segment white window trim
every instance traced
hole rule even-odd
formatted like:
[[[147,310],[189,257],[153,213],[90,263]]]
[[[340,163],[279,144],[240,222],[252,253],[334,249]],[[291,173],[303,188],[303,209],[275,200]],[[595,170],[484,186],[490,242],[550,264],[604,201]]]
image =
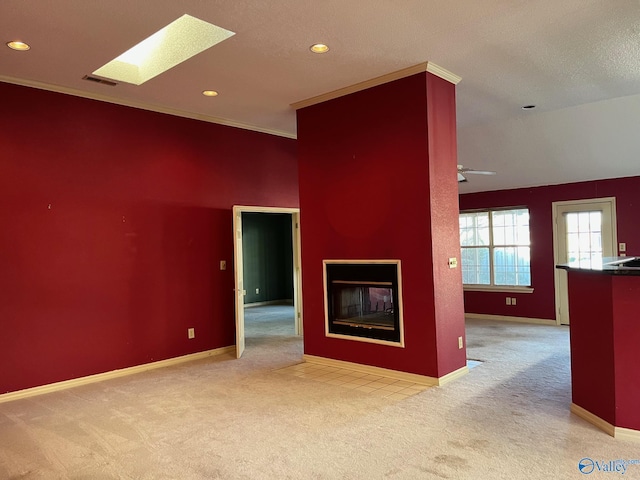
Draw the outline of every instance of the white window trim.
[[[463,284],[463,290],[466,291],[494,292],[513,293],[523,293],[528,294],[534,292],[534,288],[525,286],[499,286],[485,285],[467,284]]]
[[[491,277],[491,285],[479,284],[463,284],[463,291],[503,292],[506,293],[534,293],[534,286],[498,285],[493,284],[494,279],[493,277],[494,269],[493,258],[493,251],[495,247],[493,237],[493,226],[492,213],[500,211],[526,210],[530,213],[530,209],[526,206],[519,206],[517,207],[474,209],[470,210],[460,211],[459,214],[480,213],[487,213],[489,220],[489,245],[483,246],[461,246],[461,252],[463,248],[489,248],[490,255]],[[516,247],[520,245],[500,245],[498,247]],[[531,265],[529,262],[529,271],[531,274]],[[529,227],[529,240],[531,235]],[[531,247],[529,242],[529,249]]]

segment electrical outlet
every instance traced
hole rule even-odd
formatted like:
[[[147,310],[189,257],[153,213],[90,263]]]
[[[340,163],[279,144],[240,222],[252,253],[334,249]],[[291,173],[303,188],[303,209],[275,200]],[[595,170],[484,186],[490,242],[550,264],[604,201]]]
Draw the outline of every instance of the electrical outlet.
[[[506,297],[506,305],[511,305],[511,297]]]
[[[518,303],[517,302],[516,297],[512,297],[511,300],[511,305],[514,306]]]
[[[260,289],[258,288],[256,288],[255,291],[256,294],[259,294],[260,293]]]
[[[195,329],[193,328],[188,328],[188,338],[191,339],[195,338]]]
[[[619,252],[626,252],[626,243],[622,242],[620,243],[619,244]]]
[[[463,348],[463,338],[464,337],[460,336],[458,338],[458,348],[461,349]]]

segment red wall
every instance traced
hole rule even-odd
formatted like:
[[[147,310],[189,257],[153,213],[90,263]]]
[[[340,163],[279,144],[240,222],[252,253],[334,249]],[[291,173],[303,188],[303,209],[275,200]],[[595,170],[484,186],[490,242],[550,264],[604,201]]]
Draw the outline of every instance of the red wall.
[[[438,377],[465,365],[465,351],[457,348],[457,336],[465,335],[459,270],[437,271],[438,275],[447,275],[446,285],[458,285],[458,290],[453,290],[449,304],[434,302],[434,277],[433,252],[446,257],[459,256],[457,221],[457,190],[455,164],[455,87],[440,79],[426,80],[433,75],[423,73],[302,109],[298,111],[298,132],[304,308],[304,353],[430,376]],[[405,348],[401,348],[326,337],[324,323],[323,259],[401,259],[402,265]],[[443,204],[432,205],[431,187],[438,182],[442,183]],[[426,128],[430,108],[438,119],[438,109],[444,109],[442,122]],[[435,101],[428,89],[438,90],[445,100]],[[436,315],[452,313],[452,318],[440,322]],[[433,208],[442,208],[440,216],[431,221]],[[428,134],[441,136],[436,143],[430,144]],[[454,339],[454,345],[439,344],[443,340]],[[450,228],[443,226],[448,222],[454,225]]]
[[[460,210],[502,207],[525,206],[530,210],[531,254],[531,271],[534,294],[509,294],[517,298],[517,304],[513,306],[505,306],[505,293],[488,292],[465,292],[465,311],[469,313],[490,314],[555,320],[554,266],[553,243],[552,202],[607,197],[616,197],[618,242],[627,242],[627,251],[629,255],[640,255],[640,224],[637,220],[640,206],[640,176],[549,186],[488,192],[460,195]]]
[[[0,204],[0,393],[7,392],[234,344],[233,243],[231,206],[235,204],[298,207],[296,146],[293,140],[7,84],[0,84],[0,190],[2,197]],[[186,331],[195,327],[196,339],[188,340]],[[219,271],[219,260],[227,260],[228,270]]]

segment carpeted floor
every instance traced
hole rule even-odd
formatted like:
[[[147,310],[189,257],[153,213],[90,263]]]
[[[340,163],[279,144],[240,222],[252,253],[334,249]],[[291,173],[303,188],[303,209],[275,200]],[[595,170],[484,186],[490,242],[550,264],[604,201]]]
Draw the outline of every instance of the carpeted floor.
[[[276,372],[301,360],[302,340],[293,335],[293,316],[281,319],[273,312],[247,309],[247,347],[243,358],[217,357],[41,396],[0,404],[0,479],[68,479],[81,480],[148,479],[532,479],[577,479],[586,477],[578,471],[578,462],[586,456],[599,461],[640,458],[640,444],[615,440],[569,412],[570,388],[567,328],[480,321],[467,322],[468,357],[483,362],[464,377],[443,387],[431,388],[405,399],[397,400]],[[640,478],[640,465],[631,465],[623,478]],[[614,478],[618,474],[595,472],[587,478]]]
[[[246,341],[250,346],[257,338],[268,338],[290,336],[295,335],[295,328],[294,307],[289,305],[270,305],[245,308],[245,335]]]

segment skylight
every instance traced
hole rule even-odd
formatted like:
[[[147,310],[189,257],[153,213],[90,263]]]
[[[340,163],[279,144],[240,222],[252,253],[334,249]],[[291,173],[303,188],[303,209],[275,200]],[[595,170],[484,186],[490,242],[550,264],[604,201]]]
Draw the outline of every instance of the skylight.
[[[235,33],[189,15],[185,14],[149,37],[98,69],[93,72],[94,75],[136,85],[140,85],[147,81],[194,56],[236,34]]]

